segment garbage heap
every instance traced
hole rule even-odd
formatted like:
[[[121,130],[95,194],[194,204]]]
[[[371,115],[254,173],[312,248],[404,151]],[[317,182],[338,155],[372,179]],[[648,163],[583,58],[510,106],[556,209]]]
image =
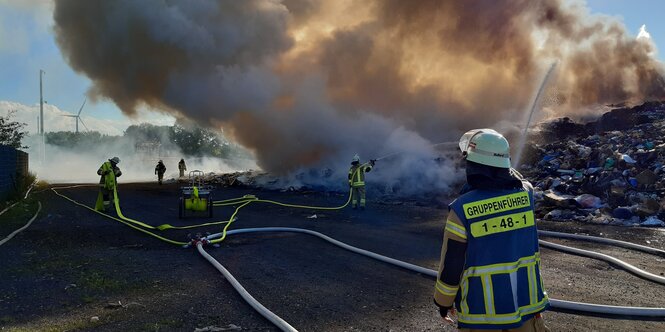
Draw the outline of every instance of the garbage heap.
[[[651,102],[632,108],[619,108],[605,114],[596,121],[585,124],[578,124],[567,118],[544,124],[531,145],[526,148],[527,157],[520,170],[535,186],[536,211],[539,217],[546,220],[563,221],[575,220],[592,223],[631,226],[665,226],[665,148],[665,102]]]

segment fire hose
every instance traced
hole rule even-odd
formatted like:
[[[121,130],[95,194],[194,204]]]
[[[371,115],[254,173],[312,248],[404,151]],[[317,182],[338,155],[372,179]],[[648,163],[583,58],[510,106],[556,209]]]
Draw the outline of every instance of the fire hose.
[[[41,210],[42,209],[41,202],[38,202],[38,208],[32,218],[23,226],[9,234],[9,235],[0,241],[0,245],[3,245],[19,233],[28,228],[36,218]],[[28,188],[25,194],[23,199],[26,199],[37,182],[36,178],[35,180]],[[17,201],[4,209],[0,213],[0,215],[4,214],[7,211],[13,207],[21,201]]]
[[[539,235],[571,239],[587,241],[600,243],[610,245],[617,246],[640,251],[651,254],[658,255],[665,257],[665,250],[650,247],[629,242],[612,239],[585,235],[556,232],[540,230],[538,232]]]
[[[551,308],[555,311],[595,316],[609,316],[615,318],[644,319],[655,319],[659,320],[665,318],[665,308],[652,308],[603,305],[561,300],[549,298]],[[225,233],[218,233],[207,236],[202,240],[205,242],[222,236],[249,233],[280,232],[286,232],[306,234],[314,236],[344,249],[393,265],[435,278],[437,277],[437,271],[375,253],[370,251],[355,247],[315,231],[300,228],[278,227],[266,227],[264,228],[251,228],[231,230]],[[217,261],[204,251],[201,241],[195,244],[199,252],[219,270],[232,284],[235,289],[241,288],[246,294],[246,291],[228,271]],[[277,316],[273,313],[264,314],[265,307],[261,306],[260,312],[264,317]],[[580,250],[575,248],[559,245],[561,251]],[[274,324],[284,331],[295,331],[278,324]],[[550,232],[549,236],[556,236],[556,232]],[[629,265],[613,257],[617,262]]]
[[[198,252],[216,268],[223,275],[246,302],[253,308],[272,323],[283,331],[296,332],[298,331],[284,320],[266,308],[246,291],[244,287],[233,277],[233,275],[203,249],[203,244],[199,241],[196,245]]]
[[[3,209],[4,210],[0,211],[0,215],[4,214],[6,212],[12,208],[20,202],[21,201],[17,201]],[[31,185],[28,188],[24,196],[24,199],[28,199],[27,198],[37,181],[36,178]]]
[[[232,222],[236,220],[236,215],[241,208],[252,202],[263,202],[288,207],[300,207],[320,209],[339,209],[345,207],[348,203],[340,207],[310,207],[267,200],[261,200],[254,196],[247,196],[223,201],[218,201],[215,206],[239,205],[236,209],[222,232],[205,237],[202,241],[193,243],[198,247],[205,243],[218,243],[224,240],[227,235],[255,232],[295,232],[313,235],[348,250],[391,264],[423,274],[436,277],[436,271],[381,255],[362,249],[354,247],[314,231],[296,228],[268,228],[227,230]],[[665,308],[653,308],[614,306],[550,299],[551,307],[556,310],[585,315],[607,315],[615,317],[638,319],[653,318],[665,319]],[[662,283],[663,278],[637,268],[629,264],[607,255],[561,245],[553,244],[540,240],[539,242],[545,246],[554,247],[558,250],[608,261],[648,280]],[[662,250],[615,240],[563,233],[540,231],[547,236],[556,236],[601,242],[633,248],[651,253],[662,254]],[[168,239],[139,227],[122,219],[114,217],[91,208],[75,201],[66,196],[59,193],[55,190],[60,188],[52,188],[56,194],[78,205],[110,218],[121,222],[133,228],[164,241],[174,244],[186,246],[193,244]],[[253,306],[251,300],[245,299]],[[266,310],[264,306],[259,312]],[[198,251],[204,251],[202,247]],[[225,276],[227,275],[218,268]]]
[[[301,233],[315,236],[344,249],[375,259],[413,271],[430,276],[437,277],[437,271],[429,269],[405,262],[352,246],[315,231],[299,228],[275,227],[266,227],[264,228],[255,228],[239,229],[228,231],[226,235],[262,232],[290,232]],[[647,317],[652,317],[665,318],[665,308],[619,307],[615,306],[601,305],[550,299],[552,308],[556,308],[579,311],[583,314],[598,313],[630,316],[642,318]],[[573,253],[580,249],[559,245],[559,250]],[[632,266],[613,257],[615,263],[621,267]],[[209,240],[221,236],[222,232],[207,236],[205,239]],[[625,311],[617,311],[617,308],[625,308]],[[644,278],[648,280],[655,281],[649,278]],[[648,272],[639,270],[648,274]]]
[[[9,241],[11,239],[16,235],[29,227],[35,219],[36,219],[42,208],[41,202],[38,202],[38,208],[33,217],[22,227],[16,230],[11,233],[5,238],[1,240],[0,241],[0,245],[2,245]]]

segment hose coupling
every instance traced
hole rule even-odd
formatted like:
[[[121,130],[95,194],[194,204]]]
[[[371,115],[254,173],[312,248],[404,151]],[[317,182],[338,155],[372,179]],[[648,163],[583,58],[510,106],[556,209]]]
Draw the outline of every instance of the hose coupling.
[[[206,238],[201,235],[203,234],[198,233],[192,238],[191,239],[189,245],[193,247],[196,247],[199,243],[203,246],[209,245],[210,243],[210,241]]]

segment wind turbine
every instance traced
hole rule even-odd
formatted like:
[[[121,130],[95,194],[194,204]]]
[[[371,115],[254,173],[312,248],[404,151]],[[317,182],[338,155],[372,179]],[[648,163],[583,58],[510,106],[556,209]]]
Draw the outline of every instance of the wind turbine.
[[[78,124],[80,120],[81,123],[87,129],[85,130],[89,130],[87,126],[85,125],[83,121],[80,117],[80,115],[85,104],[87,100],[87,98],[85,98],[83,103],[80,108],[77,115],[64,115],[62,116],[70,117],[74,117],[76,121],[76,134],[80,133],[79,132],[79,128]]]

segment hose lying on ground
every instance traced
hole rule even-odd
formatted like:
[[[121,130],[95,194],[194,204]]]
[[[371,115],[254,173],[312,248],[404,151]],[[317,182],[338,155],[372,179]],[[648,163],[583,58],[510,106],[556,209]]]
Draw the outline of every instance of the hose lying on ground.
[[[168,224],[164,224],[157,226],[153,226],[145,223],[125,216],[122,212],[120,205],[116,187],[114,187],[114,195],[113,204],[118,218],[128,223],[148,229],[161,231],[171,229],[189,229],[216,225],[227,224],[223,229],[225,232],[236,219],[236,217],[240,210],[251,203],[266,203],[286,207],[319,210],[340,210],[346,207],[351,202],[352,192],[350,189],[347,200],[343,205],[331,207],[313,206],[291,204],[270,200],[261,199],[253,195],[247,195],[240,197],[219,201],[214,201],[213,206],[217,207],[238,205],[228,220],[209,222],[195,225],[175,226]],[[56,190],[82,187],[99,186],[97,185],[73,185],[71,186],[49,188],[58,195],[73,202],[75,201],[62,194]],[[223,237],[215,241],[220,242],[224,240]],[[104,212],[99,214],[107,215]],[[147,233],[154,234],[152,232]]]
[[[602,305],[561,300],[550,298],[551,307],[555,310],[585,315],[603,315],[618,316],[612,318],[649,319],[665,319],[665,308],[652,308]],[[249,233],[270,232],[286,232],[301,233],[315,236],[342,248],[375,259],[422,274],[437,278],[437,271],[429,269],[381,255],[362,249],[354,247],[315,231],[299,228],[277,227],[266,227],[264,228],[257,228],[237,229],[226,232],[226,235]],[[205,239],[209,240],[223,235],[218,233],[207,236]]]
[[[0,215],[2,215],[13,207],[21,201],[18,201],[8,206],[0,212]],[[24,199],[26,199],[33,188],[37,181],[36,179],[29,187],[24,196]]]
[[[41,202],[38,202],[38,208],[33,217],[22,227],[16,230],[10,234],[5,238],[1,240],[0,241],[0,245],[2,245],[9,241],[11,239],[16,235],[22,231],[28,228],[36,218],[41,210],[42,208]]]
[[[0,210],[0,215],[4,214],[6,212],[12,208],[17,204],[19,203],[18,201],[8,206],[4,209],[1,212]]]
[[[207,223],[203,225],[212,225],[222,223],[226,223],[220,236],[209,242],[214,243],[218,243],[225,240],[228,229],[241,209],[251,203],[258,202],[273,204],[286,207],[313,209],[336,210],[346,207],[349,203],[351,199],[351,194],[344,205],[336,207],[321,207],[290,204],[269,200],[263,200],[251,195],[214,202],[218,206],[236,205],[240,204],[235,210],[228,221]],[[541,240],[538,242],[545,247],[551,248],[570,253],[602,260],[616,265],[638,276],[661,284],[665,284],[665,278],[648,272],[608,255],[561,245]],[[665,254],[665,251],[645,246],[635,244],[623,241],[580,235],[546,231],[539,231],[539,234],[548,236],[577,239],[617,245],[650,253],[659,254]],[[93,209],[75,201],[57,192],[57,189],[61,189],[78,187],[86,185],[78,185],[74,186],[51,188],[56,194],[65,198],[76,204],[113,219],[122,221],[126,224],[131,223],[135,224],[153,229],[160,229],[164,225],[157,227],[151,226],[135,220],[125,217],[121,212],[117,195],[114,198],[114,203],[119,219]],[[188,244],[180,241],[175,241],[158,235],[149,231],[131,225],[131,226],[159,239],[173,244],[182,245]],[[344,245],[336,244],[341,246],[348,250],[355,251],[356,248],[344,247]],[[366,252],[357,252],[369,256],[374,253]],[[169,227],[183,229],[189,226],[179,227],[173,227]],[[328,238],[327,241],[332,242],[337,240]],[[201,225],[195,225],[196,228]],[[378,259],[382,258],[372,257]]]
[[[297,330],[288,323],[265,307],[249,294],[233,276],[229,271],[225,269],[222,265],[204,250],[201,242],[196,244],[198,252],[216,268],[229,282],[232,286],[251,307],[283,331],[292,332],[297,332]]]
[[[56,189],[63,189],[62,187],[50,188],[55,194],[67,200],[76,205],[80,206],[93,212],[99,214],[103,216],[120,222],[134,229],[149,235],[166,242],[169,243],[182,246],[188,244],[187,242],[183,242],[170,239],[154,233],[123,220],[119,218],[114,217],[105,213],[98,211],[84,204],[78,202],[58,192]]]
[[[271,228],[243,229],[227,231],[231,223],[228,222],[223,232],[208,236],[206,239],[212,243],[216,243],[222,241],[227,235],[254,232],[292,232],[303,233],[313,235],[346,249],[351,251],[423,274],[436,277],[436,271],[428,269],[412,264],[404,262],[345,244],[345,243],[335,240],[320,233],[309,230],[296,228],[281,228],[277,227]],[[553,308],[573,313],[584,314],[600,314],[642,319],[647,318],[665,318],[665,308],[652,308],[630,307],[600,305],[559,300],[555,299],[550,299]],[[95,210],[83,204],[77,202],[53,190],[58,195],[76,204],[112,219],[119,221],[133,228],[170,243],[181,245],[188,245],[187,243],[170,240],[119,219]],[[237,199],[234,203],[240,202],[245,202],[239,206],[234,213],[231,220],[235,220],[235,216],[240,208],[256,200],[251,200],[245,201]],[[563,247],[578,250],[582,250],[560,245],[556,245],[563,250]],[[645,273],[649,274],[648,272],[640,270]],[[612,258],[620,262],[617,258]],[[291,206],[286,203],[285,206]]]
[[[537,234],[544,236],[560,238],[565,238],[570,239],[587,241],[600,243],[617,246],[640,251],[651,254],[663,256],[665,257],[665,250],[650,247],[629,242],[606,238],[585,235],[565,233],[549,231],[539,230]]]
[[[542,240],[539,240],[539,244],[544,247],[592,258],[602,260],[618,266],[625,270],[645,279],[665,285],[665,277],[660,276],[650,273],[618,259],[608,255],[596,252],[567,246]]]

